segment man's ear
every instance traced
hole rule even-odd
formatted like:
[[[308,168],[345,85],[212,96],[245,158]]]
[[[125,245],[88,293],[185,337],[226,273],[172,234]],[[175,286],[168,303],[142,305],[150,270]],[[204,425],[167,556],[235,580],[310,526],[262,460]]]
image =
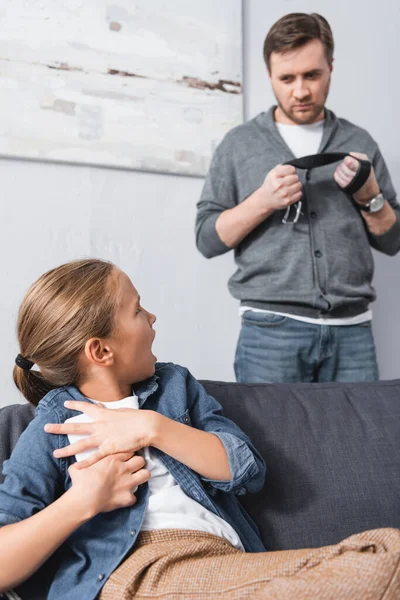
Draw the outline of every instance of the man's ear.
[[[111,347],[108,341],[104,339],[98,338],[90,338],[86,343],[84,349],[84,353],[86,358],[92,365],[105,366],[111,366],[114,361],[114,355]]]

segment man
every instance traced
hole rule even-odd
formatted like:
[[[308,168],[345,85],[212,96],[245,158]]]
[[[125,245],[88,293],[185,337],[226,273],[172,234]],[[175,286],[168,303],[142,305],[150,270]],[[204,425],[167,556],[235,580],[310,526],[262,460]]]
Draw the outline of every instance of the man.
[[[325,108],[332,73],[334,43],[329,23],[318,14],[295,13],[284,16],[270,30],[264,43],[264,56],[277,105],[228,133],[216,150],[198,206],[196,229],[197,246],[204,256],[212,257],[234,249],[237,269],[229,282],[230,293],[241,302],[242,325],[235,357],[236,378],[239,382],[368,381],[379,379],[372,332],[370,304],[376,297],[372,286],[373,260],[370,246],[392,256],[400,250],[400,210],[387,168],[377,145],[368,133]],[[297,157],[328,152],[351,152],[359,158],[369,158],[373,167],[367,181],[353,196],[343,190],[354,178],[358,165],[356,158],[347,157],[341,163],[303,171],[282,164]]]

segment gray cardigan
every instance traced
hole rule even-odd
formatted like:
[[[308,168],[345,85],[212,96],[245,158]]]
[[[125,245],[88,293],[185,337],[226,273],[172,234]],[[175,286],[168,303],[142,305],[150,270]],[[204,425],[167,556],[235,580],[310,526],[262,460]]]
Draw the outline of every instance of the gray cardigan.
[[[245,305],[313,317],[324,315],[335,317],[353,316],[363,312],[375,298],[372,281],[374,265],[370,246],[392,256],[400,250],[400,209],[387,167],[376,143],[366,131],[326,110],[323,136],[319,152],[357,151],[366,153],[372,162],[381,191],[396,212],[397,220],[390,230],[381,236],[374,236],[368,230],[353,199],[339,188],[332,177],[337,163],[298,174],[303,184],[302,213],[297,224],[282,224],[283,211],[276,211],[247,236],[234,250],[237,269],[229,281],[230,293]],[[196,225],[197,248],[208,258],[227,252],[229,248],[220,240],[215,228],[216,221],[222,212],[237,205],[259,188],[268,172],[278,164],[295,158],[277,130],[273,117],[274,106],[269,111],[230,131],[216,149],[198,206]]]

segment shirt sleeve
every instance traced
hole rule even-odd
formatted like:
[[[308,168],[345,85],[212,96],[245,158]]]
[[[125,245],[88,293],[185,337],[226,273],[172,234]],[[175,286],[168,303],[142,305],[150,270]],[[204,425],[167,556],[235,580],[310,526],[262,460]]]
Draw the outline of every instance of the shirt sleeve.
[[[186,380],[188,403],[192,425],[204,431],[215,434],[222,442],[227,453],[232,480],[228,481],[220,480],[211,480],[201,476],[201,479],[207,482],[216,489],[241,495],[248,492],[255,493],[261,489],[265,481],[266,467],[263,459],[244,432],[232,421],[223,415],[222,407],[215,399],[207,394],[203,386],[191,375],[187,369],[179,367]]]
[[[0,526],[16,523],[32,516],[53,502],[64,491],[63,484],[65,473],[62,472],[64,467],[66,472],[66,461],[53,458],[53,450],[59,447],[59,440],[61,436],[48,434],[44,430],[44,424],[51,422],[60,422],[54,412],[42,410],[34,418],[20,437],[9,460],[5,461],[3,467],[4,481],[0,486]]]
[[[216,230],[216,222],[221,213],[237,205],[237,196],[234,171],[231,153],[231,137],[229,132],[214,153],[197,208],[196,225],[196,244],[198,249],[207,259],[227,252],[232,249],[222,242]]]
[[[371,246],[377,250],[389,255],[394,256],[400,249],[400,208],[387,166],[381,153],[378,146],[372,161],[375,173],[380,190],[384,197],[391,206],[395,213],[396,217],[396,221],[388,231],[381,235],[374,235],[367,229],[368,236]]]

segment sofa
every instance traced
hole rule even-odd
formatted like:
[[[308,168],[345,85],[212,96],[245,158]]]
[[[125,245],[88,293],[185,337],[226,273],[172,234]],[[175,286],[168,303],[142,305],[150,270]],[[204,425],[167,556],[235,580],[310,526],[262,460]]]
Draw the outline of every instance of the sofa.
[[[243,384],[208,381],[202,382],[207,391],[221,403],[225,414],[239,425],[249,436],[261,452],[267,464],[268,476],[263,490],[256,494],[240,497],[243,504],[259,526],[266,548],[270,550],[309,548],[334,544],[351,535],[366,530],[385,527],[400,528],[400,380],[371,383],[283,384]],[[8,406],[0,410],[0,474],[2,462],[8,457],[21,433],[33,417],[33,408],[27,404]],[[57,560],[56,555],[33,577],[14,591],[13,599],[44,600]]]

